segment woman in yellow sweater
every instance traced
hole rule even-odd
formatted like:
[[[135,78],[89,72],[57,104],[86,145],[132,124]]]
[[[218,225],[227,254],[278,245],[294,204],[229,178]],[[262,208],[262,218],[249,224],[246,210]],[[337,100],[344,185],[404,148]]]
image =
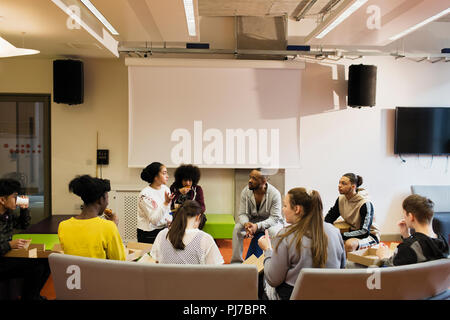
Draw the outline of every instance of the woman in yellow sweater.
[[[106,220],[98,217],[103,214],[108,204],[108,193],[110,190],[110,184],[108,180],[90,177],[89,174],[77,177],[70,182],[68,190],[81,197],[84,202],[83,208],[80,214],[67,220],[61,222],[58,229],[58,235],[65,254],[88,257],[118,260],[125,260],[126,255],[123,243],[117,227],[117,218],[113,213],[105,214]]]

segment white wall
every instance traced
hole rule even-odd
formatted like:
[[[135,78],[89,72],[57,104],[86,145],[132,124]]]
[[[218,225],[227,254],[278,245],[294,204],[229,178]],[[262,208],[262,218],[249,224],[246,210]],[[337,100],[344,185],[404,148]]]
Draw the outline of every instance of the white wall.
[[[140,179],[141,168],[128,168],[128,90],[127,69],[122,59],[84,59],[84,104],[73,106],[51,103],[51,121],[52,215],[75,214],[79,212],[79,207],[82,203],[81,199],[68,191],[68,185],[71,179],[80,174],[100,175],[100,171],[96,171],[96,156],[97,132],[99,137],[99,148],[110,149],[110,165],[103,167],[102,176],[111,180],[112,186],[130,185],[145,186],[145,182]],[[52,94],[53,81],[52,76],[52,59],[44,59],[23,57],[12,59],[0,59],[0,93],[41,93]],[[232,213],[234,206],[234,170],[214,169],[201,169],[202,177],[200,182],[204,189],[207,211],[213,213]],[[169,169],[169,184],[173,182],[173,169]]]
[[[415,63],[405,59],[399,61],[389,57],[340,62],[335,66],[308,63],[302,76],[300,88],[300,169],[286,169],[286,191],[295,186],[310,186],[320,191],[326,210],[333,204],[338,194],[337,184],[341,174],[351,171],[361,175],[374,202],[378,222],[383,233],[396,233],[396,222],[400,217],[402,199],[410,193],[410,184],[450,184],[450,176],[447,169],[447,158],[435,157],[431,164],[431,157],[404,157],[408,161],[404,164],[393,153],[394,123],[394,106],[450,106],[450,63]],[[99,147],[110,149],[110,165],[103,170],[103,177],[111,179],[113,185],[143,184],[139,177],[140,169],[127,168],[128,100],[127,70],[123,60],[105,59],[86,59],[85,64],[85,104],[73,107],[52,103],[52,170],[53,214],[72,214],[78,212],[74,207],[82,202],[67,190],[68,182],[77,174],[87,173],[95,176],[95,152],[97,130],[99,133]],[[52,93],[52,62],[48,59],[18,59],[0,60],[0,92]],[[347,66],[352,63],[378,64],[377,105],[372,109],[346,109],[346,82]],[[203,169],[201,182],[204,187],[207,208],[215,213],[232,213],[234,204],[234,171],[230,169]],[[283,117],[291,117],[287,111],[281,110]],[[205,91],[205,100],[209,93]]]
[[[450,184],[447,157],[415,156],[404,156],[405,164],[393,153],[395,110],[396,106],[450,106],[450,66],[447,62],[433,64],[426,62],[418,63],[408,60],[397,60],[390,58],[366,58],[352,63],[374,64],[378,66],[376,107],[357,109],[345,108],[345,104],[340,103],[346,87],[339,84],[345,83],[343,76],[348,77],[348,66],[352,62],[336,67],[328,67],[329,71],[325,71],[326,65],[308,64],[304,80],[321,84],[319,88],[314,88],[307,93],[311,101],[303,101],[300,124],[300,147],[301,169],[286,169],[286,190],[296,186],[308,186],[320,191],[326,213],[338,196],[337,187],[338,181],[342,174],[352,172],[361,175],[374,203],[377,223],[381,226],[382,233],[388,234],[397,233],[396,223],[401,217],[401,201],[408,195],[412,184]],[[314,106],[315,96],[319,103]],[[337,82],[331,81],[333,74]]]

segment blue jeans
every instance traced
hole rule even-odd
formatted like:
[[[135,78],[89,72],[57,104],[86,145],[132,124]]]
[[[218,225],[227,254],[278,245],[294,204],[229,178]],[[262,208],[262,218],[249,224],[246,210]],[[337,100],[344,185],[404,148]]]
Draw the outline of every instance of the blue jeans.
[[[256,232],[250,243],[247,253],[246,257],[245,259],[249,258],[253,253],[257,258],[261,256],[263,254],[263,250],[259,247],[258,243],[258,239],[263,236],[264,236],[265,233],[263,232]]]

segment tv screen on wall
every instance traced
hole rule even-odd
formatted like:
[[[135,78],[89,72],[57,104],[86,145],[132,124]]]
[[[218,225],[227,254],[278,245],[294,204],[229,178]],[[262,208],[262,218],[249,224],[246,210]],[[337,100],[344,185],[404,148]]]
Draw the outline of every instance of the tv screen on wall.
[[[441,155],[446,155],[450,154],[450,108],[442,107],[396,107],[394,154],[418,154]]]

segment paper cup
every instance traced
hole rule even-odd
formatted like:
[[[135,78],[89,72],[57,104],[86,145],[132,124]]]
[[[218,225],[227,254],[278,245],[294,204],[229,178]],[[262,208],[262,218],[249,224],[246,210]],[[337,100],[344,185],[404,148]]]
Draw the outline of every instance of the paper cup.
[[[20,196],[18,196],[16,200],[16,204],[17,206],[24,205],[28,205],[29,203],[29,199],[27,198],[23,198]]]

